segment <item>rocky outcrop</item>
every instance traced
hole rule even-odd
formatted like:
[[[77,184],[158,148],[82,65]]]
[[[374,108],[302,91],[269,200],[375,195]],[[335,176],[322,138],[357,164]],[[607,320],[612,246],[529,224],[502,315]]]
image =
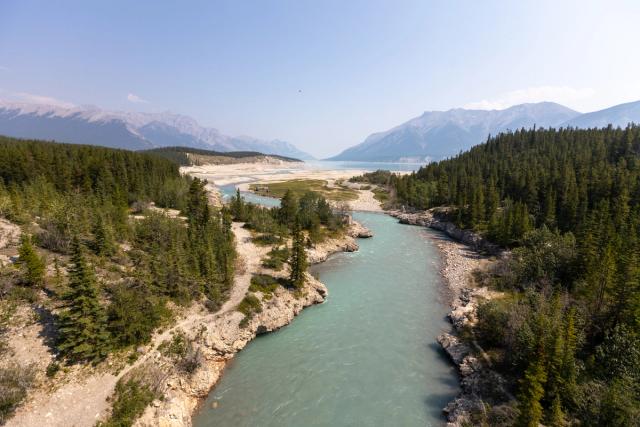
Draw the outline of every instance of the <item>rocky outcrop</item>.
[[[444,232],[448,236],[457,241],[469,246],[476,251],[492,254],[498,254],[502,251],[500,247],[488,241],[478,234],[471,231],[458,228],[454,223],[444,220],[445,214],[441,211],[431,209],[431,210],[415,212],[389,211],[389,215],[398,218],[399,222],[403,224],[424,226]]]
[[[357,221],[352,220],[349,228],[347,232],[348,235],[354,238],[369,238],[373,237],[372,231],[365,227]]]
[[[371,231],[357,222],[352,220],[348,227],[345,235],[337,238],[327,238],[313,247],[307,249],[307,259],[310,264],[317,264],[326,261],[331,254],[342,252],[353,252],[358,251],[359,247],[354,238],[358,238],[373,237]]]
[[[160,386],[163,397],[154,401],[134,424],[139,427],[180,427],[191,426],[191,417],[200,400],[206,397],[223,373],[224,368],[231,358],[258,334],[274,331],[290,323],[296,315],[300,313],[304,307],[323,302],[327,294],[326,286],[307,274],[306,285],[301,292],[295,292],[282,288],[278,289],[269,299],[264,298],[258,293],[262,301],[262,311],[254,315],[244,326],[241,322],[245,318],[241,312],[230,311],[211,320],[189,325],[182,330],[192,343],[192,352],[196,367],[191,373],[187,373],[159,351],[148,360],[158,370],[169,373]]]
[[[490,368],[486,361],[475,355],[483,351],[479,348],[473,348],[454,335],[445,332],[436,339],[454,363],[458,367],[461,379],[460,383],[462,391],[453,401],[449,402],[443,410],[447,417],[447,427],[460,427],[472,424],[471,416],[472,412],[485,411],[483,403],[502,403],[512,398],[507,390],[507,385],[505,379]]]

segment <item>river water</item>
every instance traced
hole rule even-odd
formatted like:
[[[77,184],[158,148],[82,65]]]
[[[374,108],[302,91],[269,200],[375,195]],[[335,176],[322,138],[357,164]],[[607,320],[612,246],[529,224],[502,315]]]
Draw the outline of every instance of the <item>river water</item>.
[[[257,426],[290,427],[319,426],[436,426],[444,424],[442,409],[458,392],[457,374],[435,341],[436,335],[450,328],[445,319],[447,310],[439,270],[439,253],[428,236],[431,230],[398,224],[396,220],[383,214],[356,213],[355,218],[374,231],[373,239],[359,239],[359,252],[338,254],[311,270],[330,289],[326,303],[305,309],[290,325],[278,331],[258,337],[234,358],[216,387],[193,419],[195,427],[226,427]]]

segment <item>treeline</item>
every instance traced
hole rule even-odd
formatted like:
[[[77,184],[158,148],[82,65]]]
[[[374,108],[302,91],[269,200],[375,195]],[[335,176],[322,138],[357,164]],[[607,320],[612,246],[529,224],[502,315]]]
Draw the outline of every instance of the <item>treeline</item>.
[[[190,166],[195,163],[190,159],[189,154],[193,154],[201,156],[218,157],[228,157],[234,159],[240,159],[254,157],[261,157],[268,156],[285,161],[294,162],[299,162],[300,160],[284,156],[273,154],[266,154],[258,152],[248,151],[241,151],[223,152],[187,147],[173,146],[175,147],[162,147],[143,151],[143,152],[155,154],[168,159],[176,163],[181,166]]]
[[[495,242],[513,249],[511,259],[500,262],[488,280],[509,293],[509,297],[488,303],[479,309],[479,321],[474,333],[485,347],[494,351],[501,370],[511,379],[519,399],[517,416],[511,421],[519,425],[562,425],[578,419],[583,425],[638,425],[640,413],[640,271],[640,127],[630,126],[626,128],[524,130],[502,134],[454,158],[425,166],[414,174],[400,177],[378,173],[371,178],[394,189],[398,205],[420,209],[448,206],[450,219],[462,227],[473,229]]]
[[[236,221],[245,222],[245,227],[262,234],[255,239],[256,243],[275,244],[274,248],[270,252],[266,267],[279,270],[283,262],[288,262],[290,266],[290,275],[289,282],[290,286],[299,289],[304,285],[304,277],[307,267],[305,248],[321,242],[327,237],[341,233],[345,227],[346,212],[334,210],[323,196],[315,192],[309,191],[304,193],[298,198],[290,189],[284,194],[279,208],[268,208],[253,204],[244,202],[238,189],[236,195],[230,203],[230,211]],[[290,250],[285,242],[290,236],[292,242]]]
[[[56,313],[58,336],[56,345],[60,353],[70,361],[97,361],[113,350],[147,342],[155,328],[169,320],[171,313],[168,303],[182,305],[202,299],[212,311],[221,305],[232,283],[235,254],[230,213],[210,208],[204,181],[180,175],[177,164],[153,155],[97,147],[49,143],[0,138],[0,215],[24,226],[17,271],[3,271],[4,286],[0,289],[3,298],[28,295],[37,299],[37,290],[44,289],[50,298],[49,308]],[[174,209],[171,215],[161,212],[156,206]],[[53,267],[54,274],[45,275],[44,264]]]

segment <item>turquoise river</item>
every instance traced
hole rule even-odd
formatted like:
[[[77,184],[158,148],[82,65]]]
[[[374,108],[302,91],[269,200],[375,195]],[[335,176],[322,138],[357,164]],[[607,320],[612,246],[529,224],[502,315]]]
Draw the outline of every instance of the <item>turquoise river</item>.
[[[439,271],[439,253],[431,238],[438,235],[428,229],[397,224],[397,220],[383,214],[356,213],[354,217],[374,232],[373,239],[359,239],[359,252],[337,254],[324,263],[313,267],[312,272],[330,289],[326,303],[305,309],[290,325],[278,331],[258,337],[234,358],[218,383],[193,419],[195,427],[226,427],[257,426],[290,427],[321,426],[437,426],[445,424],[441,409],[458,393],[457,374],[436,342],[436,336],[449,328],[446,318],[446,297]]]

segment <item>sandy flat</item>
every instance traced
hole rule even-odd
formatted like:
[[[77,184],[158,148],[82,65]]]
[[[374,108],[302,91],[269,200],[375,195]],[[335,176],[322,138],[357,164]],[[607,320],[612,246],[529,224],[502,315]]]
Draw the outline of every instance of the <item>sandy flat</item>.
[[[347,180],[351,177],[361,175],[369,171],[356,169],[344,170],[332,170],[314,169],[303,163],[283,163],[277,164],[253,163],[242,163],[226,165],[208,165],[185,167],[181,168],[181,172],[207,180],[216,187],[232,184],[236,184],[243,191],[247,191],[250,184],[263,183],[283,182],[291,180],[307,179],[326,180],[329,186],[334,186],[338,180]],[[381,211],[380,203],[373,197],[372,191],[358,189],[358,200],[347,202],[351,209],[361,211]]]

